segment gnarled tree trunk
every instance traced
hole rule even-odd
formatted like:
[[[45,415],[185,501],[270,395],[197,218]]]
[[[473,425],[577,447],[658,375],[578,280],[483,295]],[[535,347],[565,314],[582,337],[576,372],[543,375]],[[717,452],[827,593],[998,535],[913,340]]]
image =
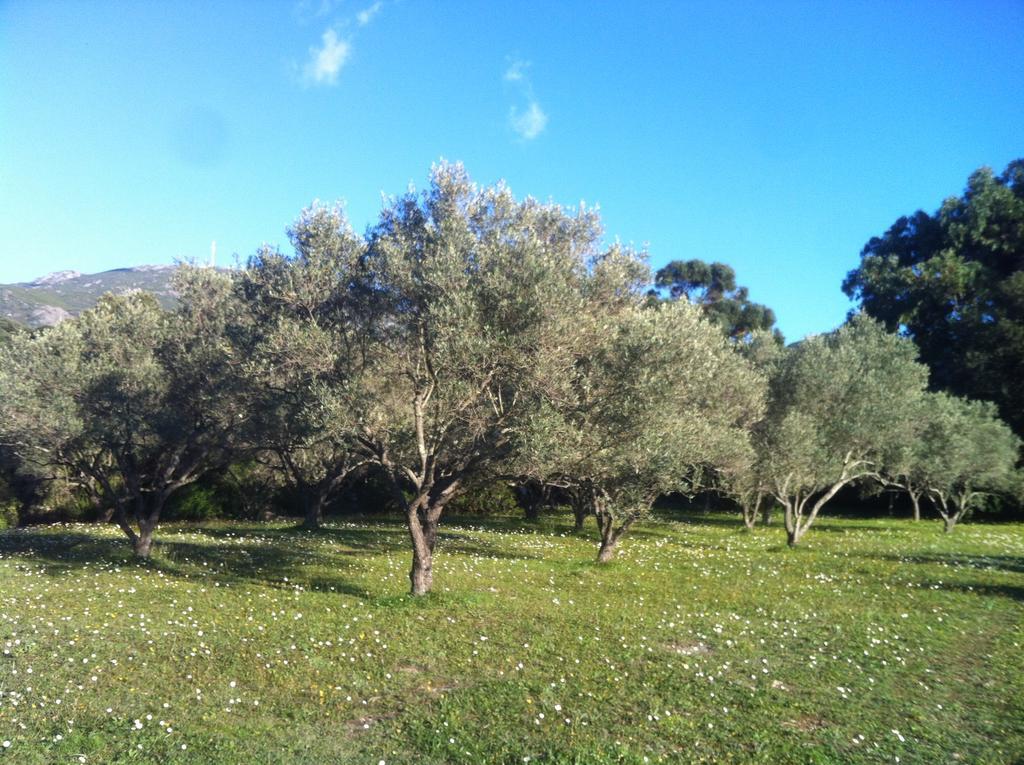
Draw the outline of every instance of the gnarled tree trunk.
[[[445,506],[461,489],[461,480],[455,479],[421,489],[415,498],[406,504],[406,519],[413,550],[413,558],[410,573],[410,591],[413,596],[425,595],[431,591],[433,582],[433,556],[438,535],[439,521]],[[394,481],[393,485],[397,488],[398,484]]]
[[[615,534],[614,523],[614,519],[610,513],[603,509],[596,509],[596,517],[601,537],[601,542],[598,554],[598,563],[607,563],[613,559],[616,551],[619,536]]]
[[[794,507],[794,503],[787,498],[782,502],[783,506],[784,526],[787,538],[787,543],[789,547],[793,547],[797,545],[799,541],[798,528],[798,520],[797,513]]]
[[[161,493],[150,497],[148,503],[144,496],[137,497],[134,501],[133,512],[137,530],[132,525],[127,516],[125,508],[126,500],[122,500],[117,503],[114,513],[114,519],[132,544],[134,554],[140,559],[148,559],[151,555],[152,544],[155,531],[158,525],[161,512],[166,499],[165,494]]]
[[[415,596],[425,595],[431,591],[433,582],[433,556],[436,544],[438,523],[444,505],[429,505],[429,497],[420,495],[407,506],[407,523],[413,550],[413,558],[410,573],[410,593]]]
[[[612,560],[616,553],[618,544],[621,538],[629,529],[635,520],[635,516],[629,516],[616,528],[614,516],[607,506],[604,498],[594,498],[593,503],[594,511],[601,537],[601,542],[597,559],[598,563],[606,563]]]
[[[964,516],[972,495],[965,493],[958,496],[948,496],[937,492],[932,495],[933,503],[944,523],[943,533],[951,533],[957,524]]]

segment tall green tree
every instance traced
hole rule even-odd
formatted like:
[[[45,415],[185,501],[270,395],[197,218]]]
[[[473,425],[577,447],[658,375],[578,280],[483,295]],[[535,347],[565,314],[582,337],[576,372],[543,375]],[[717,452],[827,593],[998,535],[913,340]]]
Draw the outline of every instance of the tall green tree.
[[[239,311],[232,299],[231,278],[212,270],[183,268],[177,277],[180,306],[175,312],[164,311],[150,293],[103,297],[96,307],[79,317],[33,335],[19,335],[10,346],[0,351],[0,437],[24,462],[52,475],[59,475],[85,489],[99,492],[139,557],[148,557],[161,514],[172,493],[229,461],[247,417],[237,384],[237,361],[226,328]]]
[[[771,332],[780,345],[784,337],[775,325],[776,317],[773,310],[765,305],[751,301],[747,287],[737,286],[735,271],[731,266],[718,262],[708,263],[699,259],[672,261],[657,271],[655,278],[656,294],[665,294],[672,299],[683,298],[701,307],[706,316],[721,327],[727,335],[735,339],[748,338],[753,332],[764,331]]]
[[[371,461],[357,437],[362,374],[367,365],[365,336],[359,334],[360,325],[344,287],[344,279],[351,279],[365,252],[365,242],[352,231],[340,208],[317,205],[305,210],[287,233],[295,250],[291,257],[267,247],[254,256],[238,279],[237,289],[249,311],[249,351],[245,370],[252,410],[252,442],[255,458],[277,471],[297,492],[303,504],[305,527],[313,529],[322,524],[324,508],[350,476]]]
[[[443,165],[434,169],[429,189],[422,194],[410,193],[388,203],[372,231],[358,273],[340,280],[370,350],[365,409],[359,415],[359,441],[384,471],[395,499],[404,507],[413,554],[410,576],[412,594],[421,595],[431,590],[439,521],[447,504],[476,476],[495,470],[509,457],[515,427],[534,400],[543,349],[557,349],[565,317],[581,310],[579,283],[589,259],[598,253],[601,231],[597,215],[585,210],[574,213],[529,198],[518,202],[505,186],[476,187],[460,165]]]
[[[1012,162],[1000,176],[985,167],[971,174],[963,195],[947,198],[933,215],[922,211],[898,219],[882,236],[873,238],[862,248],[860,265],[848,274],[842,289],[870,315],[914,339],[931,374],[931,388],[996,403],[1002,416],[1020,434],[1024,432],[1024,305],[1024,158]]]
[[[758,430],[759,466],[765,484],[784,509],[787,540],[791,547],[798,544],[826,504],[848,483],[884,472],[887,456],[894,452],[894,444],[905,437],[904,413],[912,412],[925,389],[927,369],[916,361],[916,349],[911,341],[886,331],[882,325],[860,314],[833,333],[810,338],[785,350],[771,381],[767,416]]]

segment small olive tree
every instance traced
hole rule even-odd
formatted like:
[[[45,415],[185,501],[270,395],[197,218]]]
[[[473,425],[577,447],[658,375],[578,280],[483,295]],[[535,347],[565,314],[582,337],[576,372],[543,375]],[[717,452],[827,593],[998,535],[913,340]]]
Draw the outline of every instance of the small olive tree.
[[[946,394],[925,392],[902,411],[896,425],[903,429],[899,437],[891,439],[888,449],[883,458],[884,469],[869,479],[892,491],[905,493],[912,505],[912,519],[918,522],[921,518],[921,502],[927,495],[929,476],[933,462],[933,450],[944,447],[935,438],[938,434],[934,427],[936,419],[946,410],[946,403],[940,399]],[[877,490],[867,483],[864,488],[867,493]]]
[[[944,532],[951,532],[957,523],[972,511],[983,496],[1001,493],[1012,493],[1018,490],[1019,480],[1015,467],[1020,448],[1020,440],[998,416],[995,405],[989,402],[972,401],[940,393],[928,394],[928,403],[914,460],[905,473],[917,490],[926,492],[944,522]]]
[[[670,491],[686,491],[701,485],[706,474],[734,462],[749,450],[747,428],[761,416],[765,382],[733,348],[717,327],[703,317],[699,308],[684,301],[645,308],[635,306],[604,317],[599,310],[576,319],[582,330],[574,361],[566,367],[561,386],[538,407],[524,433],[520,457],[538,479],[565,486],[586,502],[597,521],[600,534],[599,563],[611,560],[623,535],[649,511],[657,496]],[[586,332],[588,318],[596,332]]]
[[[739,506],[745,527],[752,531],[759,517],[765,525],[769,523],[774,500],[771,494],[770,478],[764,470],[754,446],[764,442],[767,421],[763,418],[751,426],[751,449],[738,454],[732,462],[721,466],[715,475],[717,488]],[[735,347],[765,379],[771,380],[778,374],[780,365],[786,353],[778,333],[765,330],[755,330],[736,342]]]
[[[906,433],[902,420],[923,394],[928,370],[916,361],[916,350],[910,341],[886,332],[881,325],[863,316],[858,316],[831,334],[809,338],[785,351],[771,379],[768,413],[758,432],[759,469],[774,497],[784,509],[788,545],[797,545],[823,508],[841,488],[854,481],[884,472],[886,456]]]
[[[232,299],[231,278],[211,270],[183,268],[175,278],[181,306],[173,312],[164,311],[153,296],[143,293],[106,297],[82,316],[37,334],[17,336],[0,354],[0,436],[27,464],[99,492],[139,557],[148,557],[163,508],[172,493],[229,461],[246,421],[246,411],[238,392],[237,359],[225,328],[238,312]]]

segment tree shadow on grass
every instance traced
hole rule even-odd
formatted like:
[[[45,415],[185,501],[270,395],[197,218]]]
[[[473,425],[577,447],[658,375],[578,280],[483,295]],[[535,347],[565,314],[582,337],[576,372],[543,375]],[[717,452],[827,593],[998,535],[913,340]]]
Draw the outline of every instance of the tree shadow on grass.
[[[715,511],[705,513],[699,510],[671,508],[660,508],[656,507],[652,513],[652,517],[659,520],[670,521],[691,526],[743,527],[742,517],[738,514],[733,515]]]
[[[174,534],[161,537],[158,531],[154,544],[154,558],[142,561],[133,556],[127,540],[75,531],[60,533],[22,529],[17,532],[0,535],[0,559],[18,556],[26,566],[39,565],[46,575],[65,576],[87,568],[94,571],[136,567],[159,572],[166,576],[213,584],[252,584],[290,590],[298,586],[306,590],[338,592],[367,600],[372,595],[342,575],[343,570],[357,567],[358,551],[338,551],[331,554],[297,545],[269,544],[242,541],[204,544],[175,538]],[[306,577],[303,570],[306,566],[331,571],[329,576]]]
[[[977,555],[958,553],[932,553],[901,555],[897,554],[863,553],[859,556],[877,560],[899,563],[925,564],[951,566],[959,568],[1017,573],[1024,573],[1024,557],[1008,555]]]
[[[411,553],[408,532],[403,526],[396,527],[393,522],[374,520],[360,521],[364,525],[340,527],[329,525],[313,530],[291,527],[263,530],[258,527],[245,527],[254,535],[276,540],[306,542],[329,540],[350,550],[337,552],[343,554],[360,551],[381,553],[386,552]],[[437,551],[445,554],[479,556],[506,559],[536,559],[537,555],[526,552],[508,551],[496,542],[492,543],[457,528],[447,530],[443,524],[439,528],[437,540]],[[233,530],[216,528],[208,530],[201,528],[195,532],[216,537],[241,536]]]
[[[390,521],[375,519],[364,526],[326,526],[313,531],[290,526],[243,524],[197,526],[170,524],[157,530],[154,540],[154,557],[147,561],[135,558],[126,539],[70,529],[55,533],[51,527],[32,527],[0,535],[0,559],[16,556],[41,566],[47,575],[67,575],[84,568],[140,567],[160,572],[167,576],[222,585],[251,584],[290,590],[298,586],[308,591],[338,592],[367,600],[373,595],[344,575],[358,570],[361,561],[375,554],[392,553],[406,554],[410,550],[406,530]],[[438,539],[438,553],[454,556],[472,556],[511,560],[538,559],[536,552],[509,550],[458,530],[442,530]]]
[[[919,584],[922,588],[943,590],[984,597],[998,596],[1024,602],[1024,587],[1011,585],[998,585],[983,583],[955,582],[932,582],[924,581]]]

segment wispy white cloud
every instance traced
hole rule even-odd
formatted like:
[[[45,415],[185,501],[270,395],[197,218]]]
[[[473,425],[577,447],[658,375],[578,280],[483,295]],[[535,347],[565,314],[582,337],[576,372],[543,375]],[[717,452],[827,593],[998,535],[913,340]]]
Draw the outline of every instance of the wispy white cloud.
[[[338,75],[350,55],[351,46],[348,41],[339,39],[336,32],[332,29],[327,29],[322,36],[322,43],[319,47],[314,46],[309,49],[310,57],[304,70],[304,77],[307,83],[322,85],[333,85],[337,83]]]
[[[356,19],[359,26],[365,26],[370,23],[373,19],[380,11],[383,4],[381,0],[377,0],[376,2],[360,11],[356,15]]]
[[[297,0],[293,7],[293,12],[297,20],[302,23],[306,23],[316,19],[321,19],[331,15],[338,4],[340,0]]]
[[[525,71],[530,63],[519,59],[514,59],[510,64],[504,74],[504,80],[511,82],[518,82],[523,80],[525,76]]]
[[[513,105],[509,112],[509,124],[513,131],[524,141],[532,140],[539,136],[545,129],[548,123],[548,116],[541,106],[534,93],[532,82],[528,75],[530,62],[519,58],[509,60],[509,64],[503,75],[504,82],[512,83],[524,105]]]
[[[532,140],[541,134],[547,125],[548,117],[536,100],[529,102],[528,106],[523,110],[512,107],[509,118],[511,127],[523,140]]]

